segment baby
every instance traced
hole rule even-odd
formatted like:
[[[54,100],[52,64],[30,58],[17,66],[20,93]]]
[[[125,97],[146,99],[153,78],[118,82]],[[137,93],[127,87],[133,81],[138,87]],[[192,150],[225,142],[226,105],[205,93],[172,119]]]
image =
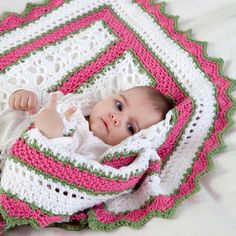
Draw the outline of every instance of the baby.
[[[100,140],[100,145],[106,147],[103,151],[109,147],[116,145],[128,137],[150,126],[159,122],[164,119],[166,114],[172,107],[167,98],[157,90],[151,87],[145,86],[139,86],[123,91],[122,91],[96,103],[92,108],[89,116],[83,118],[80,122],[87,123],[87,131],[90,135],[85,135],[84,131],[80,138],[82,139],[86,136],[89,142],[84,142],[84,146],[91,149],[93,143],[92,139]],[[25,90],[18,90],[11,95],[9,99],[9,105],[12,110],[23,110],[31,114],[37,113],[35,117],[35,126],[43,135],[49,139],[56,139],[60,137],[63,137],[66,123],[70,122],[70,118],[74,116],[77,111],[78,113],[77,107],[71,107],[65,111],[63,115],[59,114],[57,107],[57,95],[52,93],[48,106],[38,112],[39,105],[39,101],[37,97],[33,92]],[[81,128],[77,127],[78,131]]]

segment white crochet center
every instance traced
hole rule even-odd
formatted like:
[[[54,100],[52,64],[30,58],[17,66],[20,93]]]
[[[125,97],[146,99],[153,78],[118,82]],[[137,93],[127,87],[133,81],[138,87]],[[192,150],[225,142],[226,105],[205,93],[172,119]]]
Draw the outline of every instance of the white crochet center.
[[[195,103],[196,109],[175,150],[170,157],[159,177],[154,175],[147,178],[140,189],[133,193],[128,193],[107,201],[106,206],[108,210],[118,213],[124,211],[137,209],[152,196],[162,193],[169,194],[178,187],[187,169],[191,166],[194,155],[203,142],[214,120],[214,107],[216,103],[214,95],[214,87],[203,72],[198,68],[192,58],[183,49],[167,36],[163,30],[154,22],[153,18],[142,10],[138,5],[126,0],[90,0],[86,1],[74,0],[60,7],[51,13],[22,28],[6,33],[0,40],[0,53],[28,41],[60,24],[64,23],[74,17],[81,15],[107,3],[111,6],[114,11],[152,50],[167,66],[170,72],[177,78],[178,82]],[[84,64],[109,45],[116,39],[99,20],[98,22],[77,35],[80,41],[70,38],[59,45],[49,46],[42,51],[38,51],[17,65],[13,65],[5,73],[0,75],[0,87],[3,91],[6,82],[19,87],[32,83],[45,89],[67,74],[75,66]],[[138,66],[132,58],[132,54],[128,51],[112,69],[108,70],[97,79],[94,85],[90,85],[80,96],[83,100],[84,108],[113,93],[121,90],[140,85],[150,85],[149,79],[139,71]],[[153,126],[128,139],[111,149],[109,153],[126,150],[127,151],[146,146],[148,151],[161,145],[166,134],[171,127],[170,123],[171,111],[166,122]],[[25,172],[28,177],[33,173],[34,179],[39,180],[43,177],[10,161],[4,170],[12,175],[11,169],[18,168],[21,173]],[[62,204],[67,204],[61,196],[52,200],[51,204],[61,199],[61,203],[51,205],[47,203],[42,208],[61,213]],[[12,190],[16,185],[5,180],[1,180],[3,186]],[[0,95],[6,104],[7,91],[5,90]],[[37,184],[29,178],[27,184],[33,188]],[[34,196],[34,200],[40,205],[43,201]],[[65,211],[70,213],[72,202]],[[64,188],[56,182],[54,187]],[[146,161],[143,161],[141,169],[145,168]],[[88,37],[83,39],[83,32]],[[20,187],[16,193],[20,195]],[[79,46],[82,39],[83,47]],[[46,187],[38,193],[43,193]],[[1,104],[3,110],[6,105]],[[68,100],[72,103],[73,97]],[[33,202],[30,196],[28,201]],[[77,56],[72,56],[77,52]]]

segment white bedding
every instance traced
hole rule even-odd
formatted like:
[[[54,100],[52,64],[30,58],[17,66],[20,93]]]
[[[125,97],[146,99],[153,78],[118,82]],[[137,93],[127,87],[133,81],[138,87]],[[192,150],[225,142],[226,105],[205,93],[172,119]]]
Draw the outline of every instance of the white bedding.
[[[50,228],[39,230],[35,230],[30,227],[21,227],[3,234],[7,236],[19,235],[30,236],[76,235],[80,234],[88,236],[99,235],[110,235],[114,236],[123,235],[135,236],[144,235],[155,236],[184,235],[218,236],[222,235],[227,236],[236,236],[236,230],[236,150],[236,125],[234,125],[224,138],[226,149],[213,157],[214,169],[201,179],[201,190],[189,199],[183,202],[181,206],[177,209],[172,219],[166,219],[154,218],[142,228],[138,230],[123,227],[112,232],[97,232],[87,229],[77,232],[72,232],[57,228]],[[166,0],[167,5],[166,10],[169,14],[180,16],[179,23],[180,30],[192,29],[193,37],[198,40],[208,42],[208,55],[212,57],[221,57],[224,61],[224,74],[236,80],[236,42],[236,0],[200,0],[196,1],[192,0]],[[6,11],[22,12],[27,0],[16,1],[12,0],[0,0],[0,15]],[[29,2],[42,2],[37,0]],[[232,117],[236,120],[236,114]],[[233,95],[236,97],[236,90]]]

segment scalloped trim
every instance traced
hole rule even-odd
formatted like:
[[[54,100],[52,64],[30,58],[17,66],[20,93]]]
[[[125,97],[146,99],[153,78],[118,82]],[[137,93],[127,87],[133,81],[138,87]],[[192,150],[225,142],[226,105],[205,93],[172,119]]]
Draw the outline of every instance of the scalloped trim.
[[[0,15],[0,36],[1,35],[5,34],[5,33],[10,31],[17,27],[22,27],[37,19],[43,15],[45,15],[52,11],[65,2],[71,1],[69,0],[43,0],[43,2],[41,3],[27,3],[25,8],[24,9],[21,13],[10,12],[6,12]],[[10,17],[11,21],[15,23],[15,24],[12,28],[8,28],[4,29],[4,25],[5,23]],[[30,14],[38,13],[38,11],[44,8],[46,7],[47,8],[42,11],[42,13],[36,16],[34,14],[33,19],[27,18]],[[45,14],[43,13],[48,12]],[[3,29],[1,29],[2,26]],[[49,5],[51,4],[52,6]],[[23,21],[25,20],[26,22]]]

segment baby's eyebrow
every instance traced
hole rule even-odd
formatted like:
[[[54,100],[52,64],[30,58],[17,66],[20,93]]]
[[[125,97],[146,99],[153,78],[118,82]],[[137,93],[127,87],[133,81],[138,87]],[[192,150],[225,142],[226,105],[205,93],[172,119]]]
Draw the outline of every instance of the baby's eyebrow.
[[[122,98],[127,106],[129,105],[128,101],[124,95],[123,94],[119,94]]]
[[[138,127],[138,131],[136,128],[136,132],[139,132],[141,130],[137,121],[133,119],[132,118],[132,122],[136,124],[136,127]]]

